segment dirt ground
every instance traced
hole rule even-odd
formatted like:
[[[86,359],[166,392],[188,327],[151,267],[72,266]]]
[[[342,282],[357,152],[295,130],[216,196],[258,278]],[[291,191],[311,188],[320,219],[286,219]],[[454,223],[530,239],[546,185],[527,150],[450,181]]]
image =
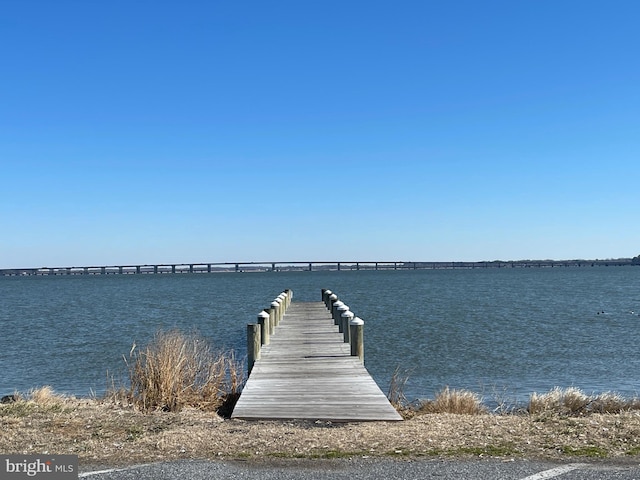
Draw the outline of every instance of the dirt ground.
[[[221,419],[217,414],[188,408],[179,413],[156,412],[144,414],[128,406],[97,400],[66,399],[46,404],[19,402],[0,406],[0,452],[29,454],[48,453],[79,455],[81,463],[120,466],[157,460],[231,458],[324,458],[356,456],[467,456],[553,458],[588,457],[628,458],[640,457],[640,415],[638,411],[616,414],[593,414],[582,417],[565,417],[550,414],[540,415],[517,414],[494,415],[425,414],[399,422],[378,422],[337,424],[326,422],[268,421],[251,422]]]

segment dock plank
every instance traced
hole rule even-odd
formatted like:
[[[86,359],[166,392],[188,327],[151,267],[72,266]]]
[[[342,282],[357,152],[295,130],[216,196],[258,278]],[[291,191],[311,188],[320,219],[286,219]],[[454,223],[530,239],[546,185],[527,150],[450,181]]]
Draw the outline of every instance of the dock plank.
[[[256,361],[231,418],[250,420],[285,419],[318,420],[340,422],[365,421],[398,421],[402,419],[375,382],[359,359],[350,355],[350,347],[344,341],[323,302],[293,302],[271,338],[271,345],[263,346],[260,359]]]

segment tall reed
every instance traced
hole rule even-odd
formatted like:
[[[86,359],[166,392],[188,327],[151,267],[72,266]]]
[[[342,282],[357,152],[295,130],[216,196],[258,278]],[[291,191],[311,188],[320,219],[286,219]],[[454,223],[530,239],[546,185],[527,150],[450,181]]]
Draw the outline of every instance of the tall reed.
[[[217,410],[232,398],[237,398],[243,384],[243,368],[231,352],[215,352],[201,336],[194,334],[185,334],[177,330],[157,332],[153,339],[146,347],[139,349],[134,345],[127,361],[130,385],[128,393],[129,400],[140,409],[146,411],[157,409],[169,411],[178,411],[187,406],[192,406],[207,410]]]

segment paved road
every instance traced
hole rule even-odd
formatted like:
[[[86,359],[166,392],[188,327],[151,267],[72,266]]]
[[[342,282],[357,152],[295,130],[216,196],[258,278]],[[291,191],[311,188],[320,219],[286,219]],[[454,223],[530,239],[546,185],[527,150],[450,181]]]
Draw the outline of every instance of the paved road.
[[[513,460],[509,461],[489,459],[459,460],[422,459],[418,460],[374,459],[358,458],[333,460],[276,460],[222,461],[185,461],[149,464],[121,469],[89,468],[81,469],[80,477],[92,480],[173,480],[177,479],[192,480],[217,479],[274,480],[290,480],[299,479],[314,480],[427,479],[436,478],[442,480],[456,479],[475,480],[541,480],[551,478],[562,480],[588,480],[597,479],[640,480],[640,460],[610,461],[582,461],[558,463],[524,460]]]

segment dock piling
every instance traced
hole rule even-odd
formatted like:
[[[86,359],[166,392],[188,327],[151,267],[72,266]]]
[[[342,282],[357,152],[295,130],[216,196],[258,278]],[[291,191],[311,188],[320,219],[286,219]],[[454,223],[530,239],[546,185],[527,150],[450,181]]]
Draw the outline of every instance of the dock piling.
[[[343,339],[344,343],[350,343],[350,321],[355,317],[354,313],[348,310],[342,313],[341,318],[341,322],[343,335]]]
[[[270,336],[274,334],[275,324],[275,308],[271,306],[271,307],[268,308],[264,310],[269,316],[269,330]]]
[[[260,325],[261,343],[263,345],[269,345],[270,341],[270,328],[269,321],[270,315],[264,310],[258,314],[258,324]]]
[[[364,321],[358,317],[354,317],[350,322],[350,334],[351,356],[358,356],[360,360],[364,363]]]
[[[331,312],[332,317],[335,325],[338,325],[338,321],[339,317],[338,308],[344,305],[343,301],[337,300],[333,302]]]
[[[326,307],[329,308],[329,298],[332,294],[332,291],[328,289],[322,289],[322,300]]]
[[[332,311],[332,307],[334,302],[338,300],[338,298],[336,294],[335,293],[331,293],[328,298],[328,302],[327,307],[330,312]]]
[[[260,359],[260,343],[261,345],[260,326],[257,324],[247,324],[247,341],[248,363],[248,373],[250,374],[252,370],[256,360]]]
[[[343,333],[344,329],[342,318],[342,316],[345,312],[350,311],[350,309],[347,305],[343,304],[337,308],[337,313],[336,322],[338,326],[340,334],[341,333]]]
[[[271,308],[273,309],[274,315],[274,326],[278,326],[279,322],[280,314],[280,303],[274,300],[271,304]]]

